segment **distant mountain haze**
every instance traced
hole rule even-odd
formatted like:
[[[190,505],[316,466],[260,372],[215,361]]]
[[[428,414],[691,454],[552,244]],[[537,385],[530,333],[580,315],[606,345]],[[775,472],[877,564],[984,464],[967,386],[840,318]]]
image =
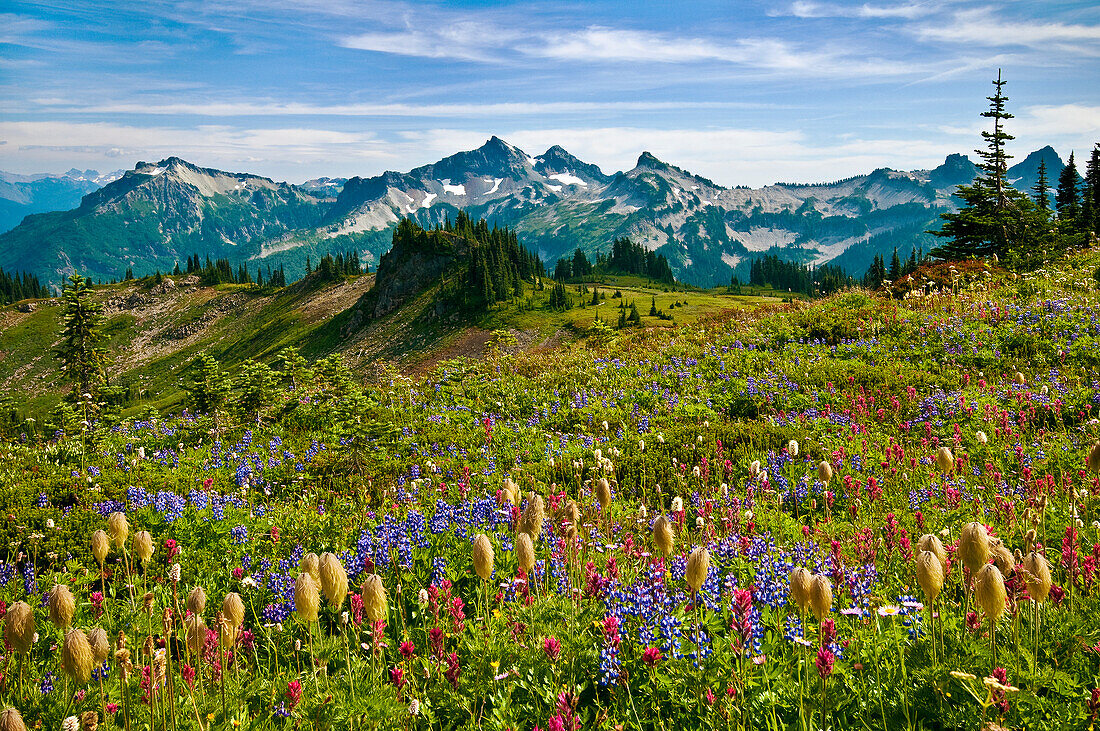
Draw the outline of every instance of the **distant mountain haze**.
[[[555,145],[536,158],[495,136],[479,147],[403,173],[390,171],[368,178],[318,178],[296,186],[254,175],[203,168],[176,157],[106,176],[72,171],[63,176],[0,176],[0,200],[12,218],[26,205],[23,222],[0,236],[0,268],[27,271],[56,284],[75,269],[96,279],[118,278],[129,267],[138,275],[169,270],[193,254],[245,263],[251,268],[284,265],[289,276],[304,272],[306,258],[355,249],[372,268],[390,246],[392,226],[406,216],[427,227],[466,210],[473,217],[515,229],[523,243],[550,265],[579,247],[591,256],[609,250],[614,239],[623,235],[666,256],[678,279],[700,285],[726,284],[734,274],[746,281],[750,260],[767,252],[808,264],[836,263],[859,277],[878,253],[889,259],[895,246],[903,260],[918,246],[926,252],[937,243],[926,231],[938,227],[938,214],[955,208],[954,188],[975,178],[977,168],[966,155],[954,154],[933,170],[897,171],[884,168],[836,182],[727,188],[642,152],[633,169],[609,175]],[[1044,146],[1008,169],[1008,180],[1029,194],[1044,160],[1052,184],[1064,163],[1053,148]]]

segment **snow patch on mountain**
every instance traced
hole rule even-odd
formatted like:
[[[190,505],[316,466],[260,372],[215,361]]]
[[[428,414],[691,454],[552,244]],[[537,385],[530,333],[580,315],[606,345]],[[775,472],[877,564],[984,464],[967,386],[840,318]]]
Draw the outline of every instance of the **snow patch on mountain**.
[[[775,246],[784,247],[793,243],[799,235],[795,232],[784,229],[755,227],[747,231],[727,230],[728,235],[732,238],[736,238],[747,250],[756,252],[765,251]]]
[[[576,185],[588,188],[588,183],[575,175],[568,173],[557,173],[547,176],[551,179],[559,181],[567,185]]]
[[[494,183],[492,189],[488,190],[486,194],[491,194],[496,193],[499,189],[500,185],[503,181],[503,178],[492,178]]]
[[[436,193],[428,193],[420,204],[420,208],[429,208],[434,200],[438,197]]]
[[[443,182],[443,188],[446,193],[465,196],[466,192],[465,185],[461,184],[455,185],[450,184],[450,180]]]

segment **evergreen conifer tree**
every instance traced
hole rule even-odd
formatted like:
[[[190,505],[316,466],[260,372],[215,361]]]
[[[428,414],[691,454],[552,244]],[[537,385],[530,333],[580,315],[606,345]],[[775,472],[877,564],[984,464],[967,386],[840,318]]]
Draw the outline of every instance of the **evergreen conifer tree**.
[[[989,97],[989,109],[980,115],[993,121],[993,131],[983,130],[981,134],[987,148],[976,151],[982,160],[978,167],[982,172],[971,185],[960,185],[954,195],[964,203],[958,212],[941,214],[942,229],[930,233],[949,240],[931,253],[940,259],[952,259],[1007,254],[1010,250],[1022,248],[1025,243],[1036,244],[1035,237],[1041,235],[1043,228],[1035,213],[1035,206],[1027,196],[1008,185],[1006,179],[1007,161],[1011,156],[1005,152],[1005,144],[1015,138],[1004,130],[1003,122],[1014,117],[1005,110],[1006,99],[1002,88],[1006,83],[999,74],[994,82],[995,94]]]
[[[1059,222],[1064,225],[1077,225],[1081,216],[1080,186],[1081,178],[1077,170],[1073,152],[1059,175],[1055,200]]]
[[[62,295],[65,305],[61,342],[54,354],[61,361],[64,377],[83,393],[93,393],[104,379],[107,354],[102,326],[104,321],[102,306],[93,300],[89,281],[77,273],[69,276],[69,283],[64,287]]]

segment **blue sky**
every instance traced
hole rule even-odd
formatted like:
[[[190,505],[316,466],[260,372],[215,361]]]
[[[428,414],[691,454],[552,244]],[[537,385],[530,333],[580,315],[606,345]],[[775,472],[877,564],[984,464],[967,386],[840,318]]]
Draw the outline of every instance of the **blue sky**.
[[[1018,155],[1047,144],[1083,155],[1100,137],[1100,6],[1093,2],[835,2],[768,0],[741,2],[373,2],[369,0],[112,0],[108,2],[7,0],[0,15],[0,169],[24,173],[82,168],[112,170],[175,154],[199,164],[298,182],[315,176],[373,175],[387,169],[406,170],[498,135],[536,155],[555,143],[610,172],[631,167],[642,149],[726,185],[838,179],[883,166],[903,169],[935,166],[950,152],[970,152],[976,145],[990,80],[1003,67]]]

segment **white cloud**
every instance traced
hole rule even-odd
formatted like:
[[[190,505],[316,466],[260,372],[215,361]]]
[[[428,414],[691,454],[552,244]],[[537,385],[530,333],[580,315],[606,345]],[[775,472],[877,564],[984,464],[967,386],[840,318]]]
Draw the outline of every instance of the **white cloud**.
[[[78,112],[84,114],[135,114],[225,117],[252,116],[336,116],[359,117],[485,117],[536,116],[617,111],[621,112],[748,108],[762,105],[733,102],[693,102],[689,101],[649,102],[640,101],[622,102],[529,102],[441,104],[402,104],[398,103],[325,105],[267,101],[245,102],[194,102],[146,103],[124,102],[80,106],[52,99],[49,104],[39,101],[42,105],[54,107],[64,104],[67,108],[59,111]]]
[[[989,47],[1016,46],[1039,48],[1053,45],[1060,50],[1089,55],[1100,55],[1100,26],[1046,22],[1034,19],[1022,20],[1006,20],[986,7],[955,12],[951,19],[943,19],[923,26],[916,30],[921,39],[962,44],[975,44]]]
[[[73,166],[92,167],[131,165],[139,160],[154,160],[176,155],[202,165],[237,171],[254,172],[239,166],[265,160],[269,170],[315,167],[350,162],[364,167],[382,164],[389,156],[384,144],[371,133],[353,133],[311,128],[247,129],[216,125],[189,127],[142,127],[109,123],[39,122],[8,122],[0,122],[0,141],[4,142],[2,167],[19,172],[66,169]]]
[[[340,38],[340,45],[348,48],[427,58],[448,58],[484,62],[493,60],[496,51],[516,36],[499,28],[486,28],[480,24],[469,22],[450,23],[439,30],[411,29],[389,32],[371,32]]]
[[[647,31],[627,30],[593,26],[579,31],[547,35],[520,50],[530,55],[586,63],[596,62],[685,64],[714,62],[737,65],[766,71],[804,75],[841,77],[854,76],[858,77],[909,74],[916,72],[914,64],[903,64],[868,58],[859,59],[831,51],[802,51],[786,41],[772,38],[742,38],[719,42],[697,37],[682,37]]]
[[[773,11],[772,15],[790,15],[801,18],[817,18],[840,17],[869,18],[874,19],[893,18],[912,19],[929,14],[937,7],[938,3],[922,2],[905,3],[894,5],[843,5],[805,1],[793,2],[786,11]]]

